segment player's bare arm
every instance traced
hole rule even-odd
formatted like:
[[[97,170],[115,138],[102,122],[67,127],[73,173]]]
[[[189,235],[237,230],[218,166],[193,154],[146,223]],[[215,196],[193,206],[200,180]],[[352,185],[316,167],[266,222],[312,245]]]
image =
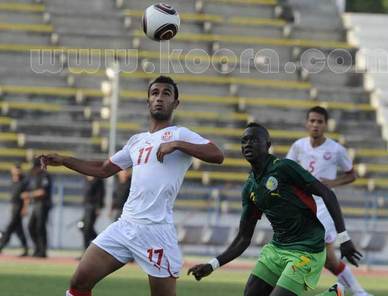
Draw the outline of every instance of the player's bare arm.
[[[115,174],[122,169],[108,160],[102,161],[88,161],[79,159],[72,157],[63,156],[56,154],[49,154],[40,156],[42,162],[44,166],[64,166],[70,169],[78,172],[85,175],[92,176],[100,178],[106,178],[111,176]]]
[[[355,181],[356,179],[356,174],[353,169],[350,171],[338,176],[338,177],[332,180],[330,180],[322,178],[320,181],[325,185],[330,188],[332,188],[344,185],[349,184]]]
[[[310,185],[308,189],[311,193],[322,197],[323,200],[333,220],[338,234],[338,238],[340,243],[341,257],[346,257],[351,264],[358,266],[357,262],[361,259],[362,255],[361,253],[357,251],[352,242],[346,231],[343,216],[336,196],[334,192],[320,182],[316,181]]]
[[[238,257],[249,247],[254,231],[255,227],[257,223],[257,216],[256,219],[253,215],[248,218],[240,220],[240,224],[238,234],[230,245],[223,253],[216,257],[219,266],[224,265]],[[188,275],[193,274],[197,281],[201,280],[202,278],[207,276],[211,274],[215,269],[210,262],[206,264],[202,264],[196,265],[192,267],[188,270]]]
[[[162,162],[165,155],[169,154],[176,150],[179,150],[194,157],[206,162],[213,163],[221,164],[224,160],[224,156],[222,152],[216,145],[212,143],[204,144],[193,144],[188,142],[182,141],[172,141],[174,142],[164,143],[160,145],[157,154],[157,159]]]

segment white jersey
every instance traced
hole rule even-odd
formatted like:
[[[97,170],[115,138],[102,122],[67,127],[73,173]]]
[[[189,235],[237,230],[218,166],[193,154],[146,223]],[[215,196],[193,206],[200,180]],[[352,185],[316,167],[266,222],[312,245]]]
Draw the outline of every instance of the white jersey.
[[[292,145],[286,157],[297,162],[319,180],[324,179],[332,180],[336,178],[338,170],[348,172],[352,170],[352,162],[348,156],[344,147],[331,139],[327,138],[324,143],[317,147],[311,147],[310,138],[306,137],[298,140]],[[332,243],[335,241],[337,234],[333,220],[325,205],[322,197],[313,195],[317,208],[317,217],[321,222],[325,229],[325,243]]]
[[[297,162],[319,180],[323,178],[325,179],[332,180],[336,178],[338,170],[345,172],[348,172],[352,170],[352,162],[343,146],[327,137],[324,143],[317,147],[312,147],[309,136],[296,141],[291,147],[286,157]]]
[[[134,222],[146,224],[157,223],[173,223],[173,205],[186,173],[192,162],[192,157],[178,150],[165,156],[162,163],[157,160],[156,152],[161,144],[173,141],[183,141],[195,144],[206,144],[210,141],[184,127],[171,126],[152,133],[146,132],[137,134],[131,137],[123,148],[111,157],[110,161],[122,169],[126,169],[132,166],[132,175],[131,186],[129,196],[124,206],[121,218],[130,222]]]

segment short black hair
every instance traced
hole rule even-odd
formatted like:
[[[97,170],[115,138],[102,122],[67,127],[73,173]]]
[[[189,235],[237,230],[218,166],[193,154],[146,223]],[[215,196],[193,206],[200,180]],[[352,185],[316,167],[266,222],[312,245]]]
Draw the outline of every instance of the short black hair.
[[[177,100],[179,96],[178,88],[176,83],[175,82],[171,77],[161,75],[161,76],[158,77],[151,81],[148,87],[148,98],[150,95],[150,90],[153,84],[159,83],[163,83],[172,85],[174,89],[174,92],[175,100]]]
[[[270,141],[270,135],[268,131],[264,126],[259,124],[255,122],[251,122],[247,124],[246,128],[258,128],[263,132],[267,139],[267,141]]]
[[[310,108],[307,113],[306,115],[306,119],[308,119],[310,113],[316,113],[320,114],[324,116],[325,122],[327,122],[329,118],[329,116],[328,111],[324,108],[320,106],[315,106],[311,108]]]

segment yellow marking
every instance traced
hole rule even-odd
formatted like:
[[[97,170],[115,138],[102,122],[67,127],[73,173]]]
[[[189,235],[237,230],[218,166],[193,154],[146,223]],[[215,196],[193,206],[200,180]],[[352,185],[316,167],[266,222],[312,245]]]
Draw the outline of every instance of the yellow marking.
[[[250,195],[250,199],[254,202],[256,202],[256,197],[254,192],[251,192]]]
[[[280,197],[280,194],[275,192],[271,192],[271,196]]]
[[[305,256],[301,256],[301,258],[300,256],[301,262],[294,264],[295,268],[296,266],[297,268],[302,267],[310,263],[311,261],[310,259]]]

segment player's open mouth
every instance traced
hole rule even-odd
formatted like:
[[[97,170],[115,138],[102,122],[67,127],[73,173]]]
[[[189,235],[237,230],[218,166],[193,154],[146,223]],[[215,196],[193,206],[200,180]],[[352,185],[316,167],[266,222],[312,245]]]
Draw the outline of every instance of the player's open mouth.
[[[253,157],[253,151],[249,150],[245,150],[244,152],[244,156],[247,157]]]

